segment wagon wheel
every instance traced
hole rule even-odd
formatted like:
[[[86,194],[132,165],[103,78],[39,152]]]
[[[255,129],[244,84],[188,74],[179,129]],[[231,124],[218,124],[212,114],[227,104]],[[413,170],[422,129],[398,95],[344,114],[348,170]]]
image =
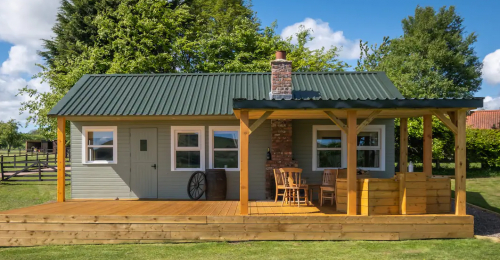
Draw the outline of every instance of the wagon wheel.
[[[201,198],[205,192],[206,183],[205,174],[204,172],[200,171],[195,171],[191,176],[189,180],[187,189],[189,197],[193,200],[197,200]]]

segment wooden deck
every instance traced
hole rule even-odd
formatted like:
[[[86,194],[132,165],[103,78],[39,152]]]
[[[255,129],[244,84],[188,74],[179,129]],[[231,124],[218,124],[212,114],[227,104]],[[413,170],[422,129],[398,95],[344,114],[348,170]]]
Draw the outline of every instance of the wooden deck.
[[[46,214],[55,215],[136,215],[140,216],[151,215],[159,216],[163,215],[174,216],[232,216],[239,215],[239,201],[178,201],[146,200],[73,200],[62,203],[52,203],[40,205],[0,212],[0,214],[33,214],[42,215]],[[320,207],[319,205],[309,206],[281,206],[281,203],[276,203],[273,201],[249,201],[249,215],[265,216],[288,215],[312,215],[323,216],[333,214],[344,214],[335,211],[335,206],[326,206]]]
[[[448,214],[405,215],[350,216],[336,212],[332,206],[319,207],[315,206],[301,207],[289,206],[281,207],[280,203],[269,201],[250,202],[250,216],[239,216],[238,201],[136,201],[86,200],[47,204],[0,212],[0,246],[26,246],[56,244],[97,244],[120,243],[155,243],[177,241],[194,241],[198,240],[215,241],[280,240],[392,240],[446,238],[473,238],[473,217]]]

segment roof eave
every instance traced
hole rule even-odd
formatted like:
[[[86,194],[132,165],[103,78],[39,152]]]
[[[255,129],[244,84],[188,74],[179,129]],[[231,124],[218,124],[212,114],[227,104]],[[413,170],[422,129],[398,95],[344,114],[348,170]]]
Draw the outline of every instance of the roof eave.
[[[401,108],[412,109],[410,108],[421,109],[425,108],[430,109],[441,109],[446,108],[453,109],[464,108],[475,109],[483,106],[483,97],[479,98],[463,99],[397,99],[375,100],[257,100],[235,99],[233,101],[233,109],[237,110],[246,109],[397,109]]]

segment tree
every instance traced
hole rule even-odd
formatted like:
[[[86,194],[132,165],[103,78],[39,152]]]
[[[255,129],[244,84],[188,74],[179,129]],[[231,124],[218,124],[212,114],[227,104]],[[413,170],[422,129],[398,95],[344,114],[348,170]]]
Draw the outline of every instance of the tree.
[[[474,50],[473,44],[478,40],[475,33],[467,34],[463,25],[463,18],[456,14],[453,6],[447,8],[442,6],[437,13],[432,7],[422,7],[418,6],[415,11],[415,15],[402,20],[403,35],[394,39],[385,38],[381,46],[373,45],[369,47],[367,42],[359,42],[362,52],[356,70],[379,70],[384,71],[405,97],[414,98],[458,98],[471,97],[480,89],[481,81],[481,71],[482,65]]]
[[[19,133],[18,129],[20,125],[18,122],[13,119],[12,119],[7,122],[1,122],[0,120],[0,143],[5,146],[7,147],[8,153],[9,155],[12,148],[19,147],[22,143],[23,139],[21,133]]]
[[[361,71],[384,71],[405,98],[462,98],[470,97],[481,88],[481,64],[473,46],[477,39],[476,33],[467,34],[463,25],[463,18],[456,14],[454,7],[442,7],[437,12],[431,7],[422,7],[418,6],[415,10],[415,14],[402,20],[403,35],[393,39],[384,36],[382,44],[369,46],[367,42],[360,42],[361,53],[356,70]],[[454,136],[439,120],[433,119],[433,158],[437,160],[452,160],[454,152],[452,146],[446,145],[454,142]],[[408,120],[409,128],[409,159],[418,162],[422,159],[423,126],[421,117]],[[395,134],[399,136],[399,130]]]
[[[84,74],[118,73],[236,72],[255,72],[270,71],[270,63],[276,50],[287,50],[295,71],[317,71],[342,70],[349,66],[338,60],[338,50],[333,47],[329,49],[311,50],[304,46],[311,40],[309,29],[304,28],[297,34],[298,44],[292,44],[290,39],[282,39],[275,31],[275,25],[261,29],[260,23],[251,9],[243,0],[223,0],[205,1],[201,0],[181,1],[147,0],[76,0],[71,2],[66,0],[60,11],[54,29],[55,39],[45,41],[49,51],[40,53],[47,60],[47,64],[42,66],[43,71],[38,75],[52,87],[50,92],[40,93],[32,89],[24,88],[20,94],[31,96],[33,101],[24,103],[22,109],[32,114],[28,120],[39,125],[44,135],[55,138],[56,120],[47,118],[47,113]]]

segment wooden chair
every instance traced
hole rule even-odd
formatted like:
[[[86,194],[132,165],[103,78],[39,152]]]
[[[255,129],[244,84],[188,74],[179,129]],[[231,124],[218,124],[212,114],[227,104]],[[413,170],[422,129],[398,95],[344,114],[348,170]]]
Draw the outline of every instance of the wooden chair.
[[[301,181],[301,177],[302,169],[298,168],[279,168],[281,175],[285,188],[285,195],[283,196],[282,207],[285,202],[289,203],[291,198],[294,203],[296,198],[298,207],[300,207],[300,191],[301,189],[305,191],[304,198],[307,206],[309,200],[308,195],[308,190],[307,186],[302,185]]]
[[[320,206],[323,206],[324,201],[326,200],[330,200],[332,206],[335,198],[335,187],[338,170],[336,169],[325,169],[323,173],[323,179],[322,184],[320,188]]]
[[[285,186],[280,172],[279,169],[275,169],[273,170],[274,172],[275,182],[276,188],[275,203],[277,202],[278,196],[280,196],[284,197],[285,195]],[[280,190],[282,190],[282,193],[279,193]]]

